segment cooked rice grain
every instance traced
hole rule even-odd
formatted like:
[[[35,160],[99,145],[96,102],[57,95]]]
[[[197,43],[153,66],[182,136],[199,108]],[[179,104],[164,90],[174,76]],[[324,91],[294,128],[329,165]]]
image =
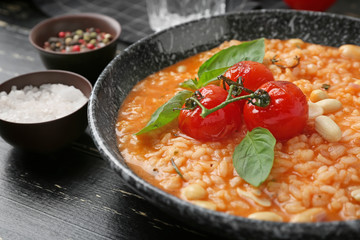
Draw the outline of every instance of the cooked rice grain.
[[[331,86],[326,92],[330,98],[339,100],[344,107],[338,111],[327,115],[338,124],[342,131],[342,139],[336,143],[328,143],[314,129],[314,120],[309,120],[303,134],[284,142],[278,142],[275,147],[275,162],[267,181],[258,188],[253,188],[237,175],[232,164],[232,154],[236,145],[242,140],[246,132],[245,126],[230,139],[219,142],[210,142],[202,143],[184,136],[179,130],[176,121],[148,135],[134,137],[133,133],[139,131],[146,123],[154,111],[181,89],[177,85],[184,80],[196,77],[198,68],[201,64],[219,50],[240,43],[234,40],[224,43],[217,48],[196,55],[150,76],[136,86],[123,105],[119,114],[119,120],[116,128],[121,152],[138,174],[157,186],[181,198],[185,198],[181,193],[182,189],[191,184],[199,184],[208,194],[201,200],[191,201],[195,204],[212,209],[246,217],[258,211],[270,211],[276,213],[284,221],[324,221],[358,219],[360,215],[360,203],[353,191],[360,189],[360,174],[358,170],[360,163],[360,113],[358,109],[360,105],[360,60],[342,56],[338,48],[334,48],[306,43],[299,39],[284,40],[266,40],[266,52],[264,62],[272,72],[276,80],[290,81],[297,85],[309,99],[312,90],[321,89],[324,83]],[[283,69],[270,63],[275,55],[286,64],[293,65],[295,56],[301,57],[298,67]],[[172,157],[185,179],[181,178],[170,163]],[[179,67],[186,69],[186,71],[178,71]],[[152,172],[155,167],[158,173]]]

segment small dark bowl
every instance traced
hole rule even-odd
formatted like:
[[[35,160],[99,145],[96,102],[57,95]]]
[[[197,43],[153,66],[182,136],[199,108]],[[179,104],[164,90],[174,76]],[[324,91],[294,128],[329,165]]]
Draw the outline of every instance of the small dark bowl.
[[[47,69],[58,69],[70,71],[80,74],[90,80],[90,82],[94,83],[104,68],[114,57],[116,53],[116,43],[121,31],[121,25],[114,19],[104,15],[92,13],[78,13],[80,14],[64,15],[48,19],[37,24],[31,31],[29,37],[30,42],[38,51],[42,61]],[[84,30],[90,27],[99,28],[101,31],[112,34],[113,38],[107,45],[101,48],[83,52],[79,52],[63,53],[50,51],[43,49],[44,42],[48,40],[51,37],[55,37],[61,31],[74,31],[78,29]]]
[[[147,200],[168,213],[190,225],[219,236],[220,238],[270,240],[268,239],[310,240],[321,239],[332,240],[359,239],[360,233],[360,220],[307,223],[285,223],[254,220],[198,207],[158,189],[135,174],[127,165],[118,148],[115,127],[119,109],[123,101],[136,83],[151,74],[178,61],[200,52],[211,49],[224,41],[232,39],[245,40],[250,40],[262,37],[283,39],[294,38],[300,38],[308,42],[333,46],[339,46],[343,44],[355,44],[360,45],[360,19],[325,13],[284,10],[260,10],[226,15],[195,21],[162,31],[137,42],[115,58],[106,68],[97,81],[90,99],[88,116],[90,128],[95,142],[103,158],[107,160],[125,182]]]
[[[55,120],[36,123],[18,123],[7,121],[0,119],[0,134],[3,139],[10,144],[16,147],[33,152],[40,153],[49,153],[60,149],[79,137],[84,131],[87,126],[87,102],[81,108],[61,118]],[[75,73],[59,70],[50,70],[46,71],[35,72],[18,76],[5,82],[0,85],[0,92],[4,91],[8,93],[11,91],[11,87],[16,85],[17,89],[22,89],[26,86],[30,85],[38,87],[43,84],[50,83],[54,84],[59,83],[66,85],[73,86],[81,91],[85,96],[89,98],[92,90],[92,85],[87,79]]]

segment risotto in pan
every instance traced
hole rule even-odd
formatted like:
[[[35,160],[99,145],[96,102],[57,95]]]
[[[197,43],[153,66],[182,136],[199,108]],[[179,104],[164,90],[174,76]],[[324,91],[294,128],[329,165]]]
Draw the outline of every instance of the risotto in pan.
[[[202,65],[215,54],[224,49],[239,45],[241,42],[233,40],[222,44],[218,47],[188,58],[149,76],[135,86],[121,107],[116,128],[119,149],[130,167],[142,178],[167,192],[192,203],[206,208],[231,214],[262,220],[292,222],[309,222],[360,219],[360,47],[352,45],[344,45],[338,48],[306,43],[299,39],[280,40],[272,39],[264,39],[264,56],[259,61],[268,77],[262,84],[269,82],[289,82],[296,87],[296,93],[291,92],[286,109],[271,115],[282,116],[285,111],[295,115],[292,120],[283,119],[275,129],[264,123],[256,126],[257,113],[268,107],[257,110],[252,99],[231,102],[222,109],[231,113],[233,128],[228,127],[217,130],[218,126],[227,124],[220,121],[206,126],[209,131],[220,131],[206,136],[201,124],[192,126],[193,129],[187,130],[183,123],[187,117],[181,115],[186,111],[195,111],[198,106],[185,103],[185,98],[190,99],[189,92],[193,93],[192,98],[205,105],[206,91],[190,86],[191,91],[184,91],[183,81],[198,78],[201,82]],[[274,154],[270,162],[265,163],[268,173],[254,184],[252,180],[260,171],[256,162],[242,172],[236,169],[235,151],[239,160],[248,156],[236,148],[249,137],[249,131],[268,129],[274,142],[264,153]],[[167,124],[153,124],[150,130],[142,131],[157,110],[168,103],[178,92],[187,93],[181,98],[176,98],[183,105],[170,111],[177,115]],[[233,88],[224,83],[229,79],[246,88],[246,69],[234,80],[229,70],[223,69],[219,75],[224,74],[224,79],[209,81],[208,88],[219,88],[227,93]],[[265,89],[271,97],[270,104],[276,104],[277,95],[269,87]],[[261,154],[251,160],[260,162],[269,160]],[[253,94],[256,89],[251,89],[238,95]],[[293,98],[300,94],[299,103],[292,104]],[[234,99],[233,93],[225,95],[224,99]],[[285,136],[278,136],[278,132],[284,132]],[[270,145],[272,140],[264,143]],[[210,117],[213,113],[202,119]]]

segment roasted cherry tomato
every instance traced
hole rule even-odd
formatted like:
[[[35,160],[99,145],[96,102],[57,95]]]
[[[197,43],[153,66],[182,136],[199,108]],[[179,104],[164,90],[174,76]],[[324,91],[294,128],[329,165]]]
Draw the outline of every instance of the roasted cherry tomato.
[[[239,77],[242,77],[243,85],[244,87],[253,91],[257,90],[261,85],[265,83],[271,81],[275,81],[272,72],[264,65],[260,63],[252,61],[242,61],[235,64],[227,70],[223,75],[233,81],[237,82]],[[245,100],[236,102],[242,110],[244,105]],[[239,95],[246,95],[249,94],[244,91]],[[229,89],[228,85],[226,88]]]
[[[266,107],[258,107],[249,103],[245,105],[243,110],[244,118],[248,130],[251,130],[256,127],[262,127],[268,129],[274,136],[278,140],[284,140],[289,139],[301,133],[305,127],[308,117],[308,106],[306,97],[300,89],[293,83],[285,81],[271,81],[260,86],[260,89],[267,91],[271,99],[270,104]]]
[[[242,112],[238,105],[234,102],[229,104],[222,108],[212,113],[204,118],[200,116],[202,109],[198,106],[192,110],[181,110],[179,117],[179,127],[182,132],[195,139],[203,141],[216,141],[227,137],[240,128],[242,121]],[[214,108],[224,101],[225,101],[228,94],[223,88],[215,85],[209,85],[198,90],[201,95],[200,103],[209,109]]]
[[[319,11],[324,11],[328,9],[336,0],[315,0],[317,1],[311,0],[284,0],[285,3],[290,7],[294,9],[300,10]]]
[[[271,81],[275,81],[272,72],[264,65],[260,63],[252,61],[242,61],[235,64],[227,70],[224,74],[224,76],[236,82],[240,76],[242,78],[244,87],[253,91],[257,90],[261,85],[265,83]]]

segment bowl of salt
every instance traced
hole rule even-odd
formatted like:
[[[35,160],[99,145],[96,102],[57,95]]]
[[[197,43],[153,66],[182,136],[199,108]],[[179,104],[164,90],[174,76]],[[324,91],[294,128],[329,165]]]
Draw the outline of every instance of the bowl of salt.
[[[87,103],[92,90],[92,85],[88,80],[80,75],[71,72],[59,70],[48,70],[21,75],[8,80],[0,85],[0,136],[7,142],[13,146],[29,151],[39,153],[50,153],[59,150],[78,138],[83,133],[87,126]]]

